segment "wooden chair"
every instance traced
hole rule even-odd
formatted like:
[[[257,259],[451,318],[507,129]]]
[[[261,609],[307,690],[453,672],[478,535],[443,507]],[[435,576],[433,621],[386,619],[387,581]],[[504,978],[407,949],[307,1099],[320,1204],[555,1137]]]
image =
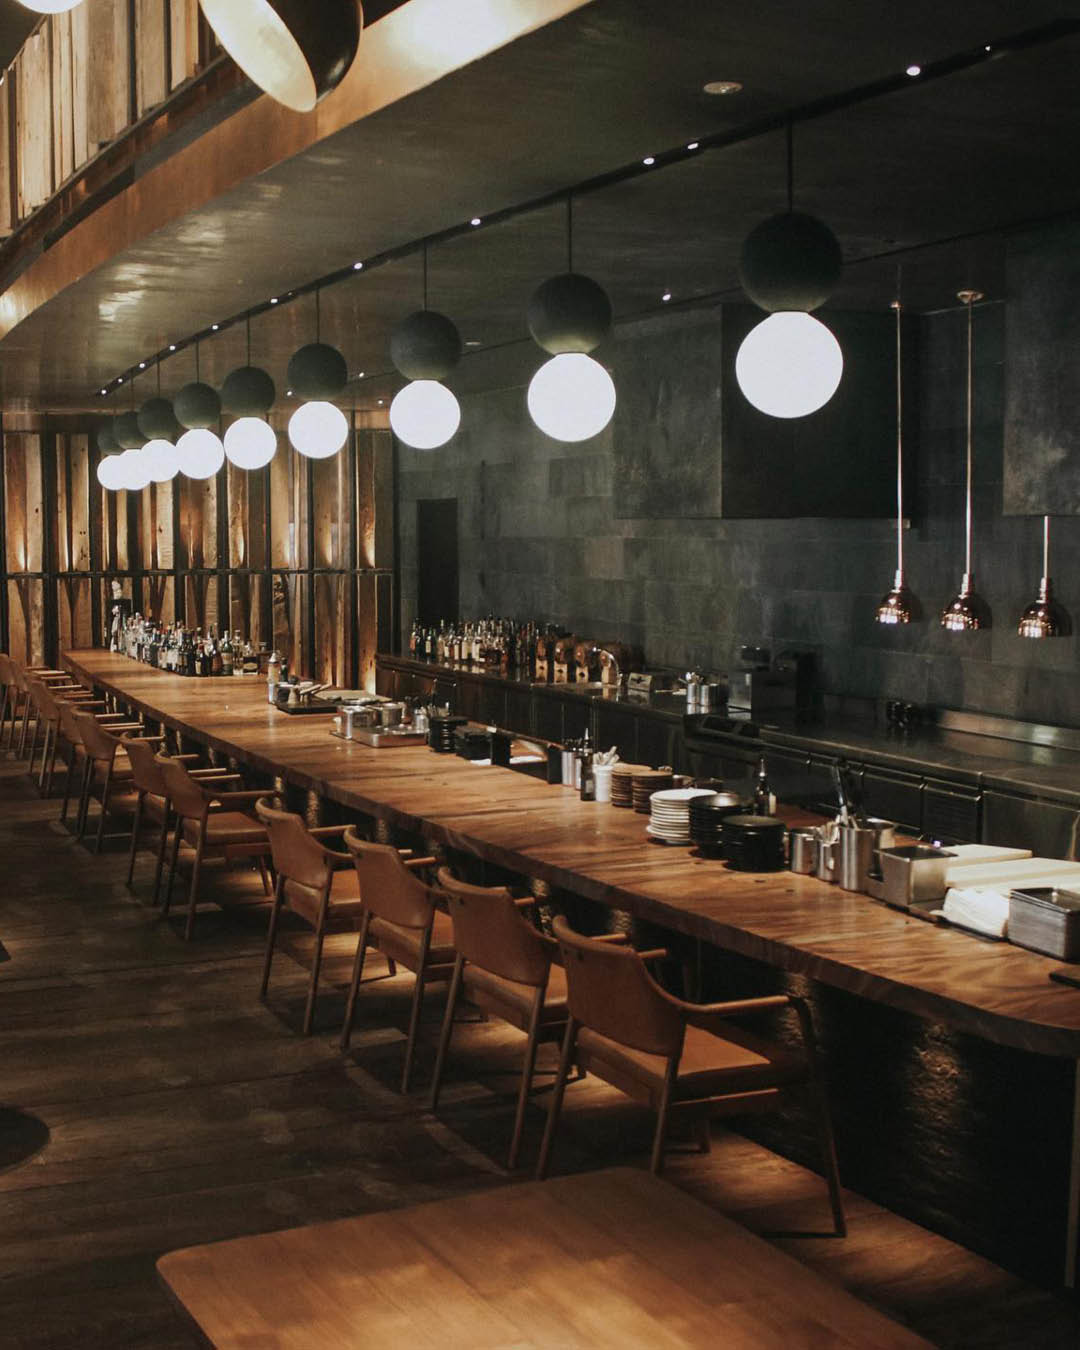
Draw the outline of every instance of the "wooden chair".
[[[537,1168],[537,1179],[545,1178],[572,1061],[658,1111],[650,1170],[661,1173],[668,1121],[673,1112],[706,1121],[713,1115],[772,1109],[781,1104],[786,1090],[796,1088],[806,1092],[815,1116],[836,1232],[843,1237],[846,1227],[829,1109],[819,1069],[812,1020],[806,1001],[788,994],[696,1005],[669,995],[648,973],[643,955],[627,947],[610,946],[578,935],[559,917],[552,927],[561,947],[568,988],[569,1013],[560,1062]],[[786,1008],[795,1010],[801,1028],[802,1050],[792,1050],[748,1033],[730,1019]]]
[[[138,723],[103,724],[94,714],[76,706],[73,710],[74,721],[81,737],[83,753],[83,770],[77,836],[81,839],[85,832],[90,801],[94,796],[100,801],[100,813],[94,847],[95,853],[100,853],[108,812],[130,815],[134,813],[136,797],[132,781],[132,770],[128,755],[120,732],[141,729]]]
[[[44,667],[26,667],[14,657],[9,657],[15,685],[19,695],[23,714],[18,749],[19,758],[25,753],[29,725],[34,708],[28,687],[28,679],[35,676],[48,684],[63,684],[69,681],[69,673]],[[13,729],[9,749],[13,743],[14,730]]]
[[[60,729],[60,711],[57,703],[61,700],[85,710],[105,709],[104,702],[95,700],[92,692],[77,684],[50,686],[34,675],[27,678],[28,693],[36,708],[37,718],[28,767],[32,775],[36,751],[38,730],[43,728],[42,756],[38,784],[45,795],[51,793],[57,755]]]
[[[153,899],[156,904],[159,892],[172,813],[165,779],[156,755],[162,751],[165,737],[159,735],[145,737],[125,736],[122,742],[130,761],[133,785],[136,795],[126,884],[131,888],[136,855],[141,838],[143,824],[146,819],[159,826]],[[191,776],[205,782],[212,779],[216,790],[231,782],[242,782],[240,776],[225,769],[196,767],[200,756],[192,754],[172,757],[188,765]]]
[[[494,1013],[527,1034],[514,1126],[506,1165],[512,1170],[517,1162],[539,1041],[562,1039],[568,1013],[566,981],[560,965],[558,944],[535,928],[520,911],[532,900],[517,901],[506,887],[480,888],[457,880],[445,867],[438,871],[437,880],[450,915],[456,956],[438,1050],[429,1108],[436,1111],[452,1031],[455,1011],[462,990],[483,1010]]]
[[[325,937],[329,932],[354,930],[361,921],[363,906],[351,854],[332,850],[320,840],[341,835],[347,826],[308,827],[299,815],[275,808],[267,797],[257,802],[254,811],[269,833],[276,882],[259,997],[265,1002],[281,908],[286,908],[304,919],[314,930],[315,942],[302,1033],[305,1037],[311,1033]]]
[[[0,698],[0,745],[2,745],[6,731],[9,745],[13,739],[14,728],[18,715],[19,689],[11,657],[5,653],[0,653],[0,687],[2,691]],[[10,716],[10,727],[4,726]]]
[[[96,720],[110,727],[117,733],[141,729],[138,723],[127,722],[122,714],[97,712],[89,704],[79,705],[63,700],[56,700],[59,714],[59,731],[67,745],[66,760],[65,792],[60,815],[60,822],[66,821],[68,808],[72,795],[81,804],[86,762],[86,753],[79,724],[75,717],[76,708],[85,713],[92,713]],[[77,819],[77,830],[81,822]]]
[[[403,1071],[401,1092],[408,1092],[425,984],[450,979],[455,956],[450,918],[436,906],[437,893],[414,872],[435,862],[433,857],[405,859],[395,847],[363,841],[350,826],[343,836],[354,863],[362,902],[360,935],[352,974],[341,1040],[342,1051],[349,1047],[356,1000],[368,946],[376,948],[388,958],[412,971],[416,976]]]
[[[197,907],[200,875],[204,857],[215,857],[230,861],[240,858],[254,858],[261,874],[264,891],[269,896],[271,889],[266,863],[271,846],[266,828],[258,819],[238,809],[253,803],[265,795],[263,790],[222,791],[212,781],[205,784],[191,774],[186,766],[175,758],[159,755],[156,760],[162,771],[169,801],[177,816],[168,882],[162,913],[167,916],[170,906],[181,840],[195,850],[190,881],[188,907],[184,936],[187,942],[192,938]]]

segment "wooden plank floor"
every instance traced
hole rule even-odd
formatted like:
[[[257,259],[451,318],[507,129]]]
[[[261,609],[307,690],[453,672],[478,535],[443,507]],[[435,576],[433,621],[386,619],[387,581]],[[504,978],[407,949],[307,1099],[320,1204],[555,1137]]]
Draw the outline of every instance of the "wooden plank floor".
[[[40,1117],[50,1133],[42,1151],[0,1174],[0,1347],[187,1347],[194,1343],[156,1281],[154,1261],[171,1248],[424,1201],[507,1182],[500,1163],[509,1133],[520,1039],[493,1021],[458,1028],[439,1120],[422,1110],[423,1088],[430,1074],[441,995],[431,997],[417,1079],[422,1090],[405,1100],[395,1092],[411,990],[408,977],[387,980],[377,962],[362,993],[352,1053],[343,1060],[334,1044],[353,942],[336,938],[331,946],[315,1036],[305,1041],[297,1035],[305,985],[306,936],[290,932],[274,971],[268,1008],[255,999],[265,920],[255,873],[234,872],[221,883],[233,904],[201,911],[196,940],[189,946],[145,904],[152,866],[142,854],[133,894],[122,884],[126,859],[118,847],[96,859],[56,825],[57,801],[42,802],[12,758],[0,761],[0,940],[11,959],[0,966],[0,1103]],[[717,1129],[711,1156],[676,1152],[669,1166],[669,1178],[755,1229],[938,1344],[959,1347],[1075,1347],[1080,1341],[1080,1318],[1074,1305],[1031,1286],[856,1196],[850,1196],[850,1238],[813,1236],[826,1227],[827,1209],[820,1179],[735,1134]],[[555,1164],[562,1171],[643,1160],[649,1136],[648,1117],[592,1082],[571,1087]],[[526,1144],[527,1162],[533,1159],[543,1115],[533,1109]],[[553,1048],[544,1047],[542,1069],[553,1068]]]

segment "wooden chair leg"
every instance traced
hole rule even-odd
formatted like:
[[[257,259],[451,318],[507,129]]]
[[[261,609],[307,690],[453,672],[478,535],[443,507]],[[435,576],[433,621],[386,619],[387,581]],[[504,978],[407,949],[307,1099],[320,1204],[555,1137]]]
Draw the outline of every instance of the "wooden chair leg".
[[[844,1237],[848,1234],[837,1160],[830,1108],[824,1088],[816,1075],[809,1087],[811,1109],[815,1118],[822,1153],[823,1169],[828,1191],[836,1236]]]
[[[153,892],[153,903],[157,904],[160,890],[169,830],[169,806],[167,801],[164,806],[162,823],[157,852],[156,865]]]
[[[24,755],[31,711],[30,699],[27,696],[24,705],[22,724],[18,750],[18,754],[20,758]]]
[[[54,725],[52,731],[49,760],[44,789],[46,796],[51,796],[53,788],[54,776],[58,753],[59,727]]]
[[[424,995],[425,977],[427,961],[433,925],[429,924],[422,941],[410,1018],[402,1078],[401,1093],[406,1094],[409,1090],[417,1037]]]
[[[6,684],[3,688],[2,696],[0,696],[0,742],[2,742],[4,729],[7,715],[9,700],[9,688]]]
[[[178,858],[182,835],[183,817],[178,815],[175,824],[175,829],[169,874],[164,900],[162,904],[162,916],[166,917],[169,912],[178,862]]]
[[[348,1051],[351,1035],[355,1006],[363,969],[370,925],[370,912],[364,909],[360,932],[350,985],[343,1025],[340,1046],[342,1051]]]
[[[39,768],[38,781],[39,791],[44,792],[45,782],[47,772],[49,748],[52,732],[52,724],[45,719],[41,759]]]
[[[577,1025],[572,1017],[568,1019],[562,1047],[559,1066],[550,1101],[548,1115],[535,1174],[536,1180],[543,1180],[547,1178],[552,1145],[561,1112],[567,1078],[576,1047]]]
[[[279,875],[275,889],[269,924],[262,976],[259,993],[260,1000],[265,1001],[267,993],[279,916],[282,900],[284,881],[284,875]]]
[[[540,988],[536,992],[531,1016],[518,1096],[514,1126],[508,1155],[507,1168],[512,1171],[516,1168],[519,1154],[527,1104],[531,1087],[537,1052],[541,1019],[544,1001],[544,989]]]
[[[34,764],[36,757],[36,753],[42,719],[39,715],[35,715],[34,720],[32,736],[31,735],[27,772],[32,777],[34,770]]]
[[[205,837],[207,825],[204,818],[200,823],[198,839],[193,863],[189,893],[188,911],[184,935],[185,941],[191,941],[193,935],[198,896],[198,887],[205,844]]]
[[[663,1169],[664,1151],[671,1104],[680,1056],[672,1056],[669,1060],[658,1111],[650,1164],[650,1169],[654,1176],[660,1176]]]
[[[387,957],[388,976],[393,977],[397,975],[397,962],[392,958]]]
[[[68,746],[68,752],[66,761],[67,767],[65,777],[65,789],[60,818],[61,823],[65,823],[71,798],[77,756],[74,744]]]
[[[100,804],[100,814],[94,849],[95,854],[100,854],[104,835],[113,770],[113,764],[111,760],[106,769]]]
[[[83,768],[83,777],[80,794],[79,811],[77,821],[76,838],[81,841],[85,833],[94,773],[94,762],[90,756],[86,755]]]
[[[429,1109],[432,1113],[437,1110],[442,1080],[452,1034],[453,1022],[460,991],[464,966],[464,958],[458,953],[454,964],[440,1036],[429,1102]]]
[[[132,885],[134,868],[140,833],[142,819],[144,798],[145,794],[140,790],[137,795],[133,823],[126,881],[126,885],[130,889]]]
[[[315,943],[309,985],[302,1030],[302,1034],[306,1037],[311,1034],[315,1004],[321,967],[325,934],[325,916],[323,916],[315,932]]]

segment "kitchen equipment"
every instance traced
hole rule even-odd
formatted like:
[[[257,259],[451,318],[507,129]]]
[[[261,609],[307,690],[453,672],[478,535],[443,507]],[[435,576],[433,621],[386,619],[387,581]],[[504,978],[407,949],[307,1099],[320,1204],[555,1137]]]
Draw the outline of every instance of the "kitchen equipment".
[[[609,764],[594,764],[595,786],[595,801],[600,802],[610,802],[613,765]]]
[[[839,832],[839,853],[836,878],[841,888],[850,891],[866,893],[875,853],[881,848],[894,846],[895,839],[895,823],[881,819],[860,817],[841,824]]]
[[[673,788],[673,775],[670,768],[657,770],[647,769],[639,769],[632,777],[631,786],[633,809],[640,814],[648,814],[650,810],[650,799],[653,792],[669,789]]]
[[[834,827],[824,827],[817,832],[815,851],[814,874],[819,880],[831,883],[836,881],[836,870],[839,845],[838,830]]]
[[[491,759],[491,745],[490,736],[486,730],[480,730],[463,724],[454,730],[454,752],[460,757],[470,761]]]
[[[378,725],[384,729],[398,726],[404,721],[405,704],[397,702],[387,702],[374,706]]]
[[[953,854],[948,850],[920,844],[881,848],[879,852],[879,859],[882,876],[882,897],[888,905],[907,910],[911,905],[942,901],[947,887],[946,871]]]
[[[425,734],[407,726],[388,728],[354,726],[352,739],[371,748],[383,748],[409,745],[424,744],[427,739]]]
[[[722,829],[722,844],[728,867],[740,871],[765,872],[782,870],[784,866],[784,844],[785,826],[778,818],[749,815],[732,815],[725,819]]]
[[[817,844],[819,837],[818,832],[812,828],[791,830],[789,834],[789,869],[794,873],[809,875],[815,871],[817,859]]]
[[[1007,936],[1009,941],[1034,951],[1066,961],[1080,960],[1080,892],[1056,887],[1034,887],[1010,892]]]

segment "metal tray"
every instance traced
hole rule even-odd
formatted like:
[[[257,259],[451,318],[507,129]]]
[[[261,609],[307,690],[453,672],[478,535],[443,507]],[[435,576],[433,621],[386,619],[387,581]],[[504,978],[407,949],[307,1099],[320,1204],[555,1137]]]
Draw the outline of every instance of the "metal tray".
[[[382,748],[405,745],[427,744],[427,733],[410,730],[402,731],[391,728],[359,728],[354,728],[352,740],[371,748]],[[331,734],[340,739],[349,740],[340,732],[332,729]]]

